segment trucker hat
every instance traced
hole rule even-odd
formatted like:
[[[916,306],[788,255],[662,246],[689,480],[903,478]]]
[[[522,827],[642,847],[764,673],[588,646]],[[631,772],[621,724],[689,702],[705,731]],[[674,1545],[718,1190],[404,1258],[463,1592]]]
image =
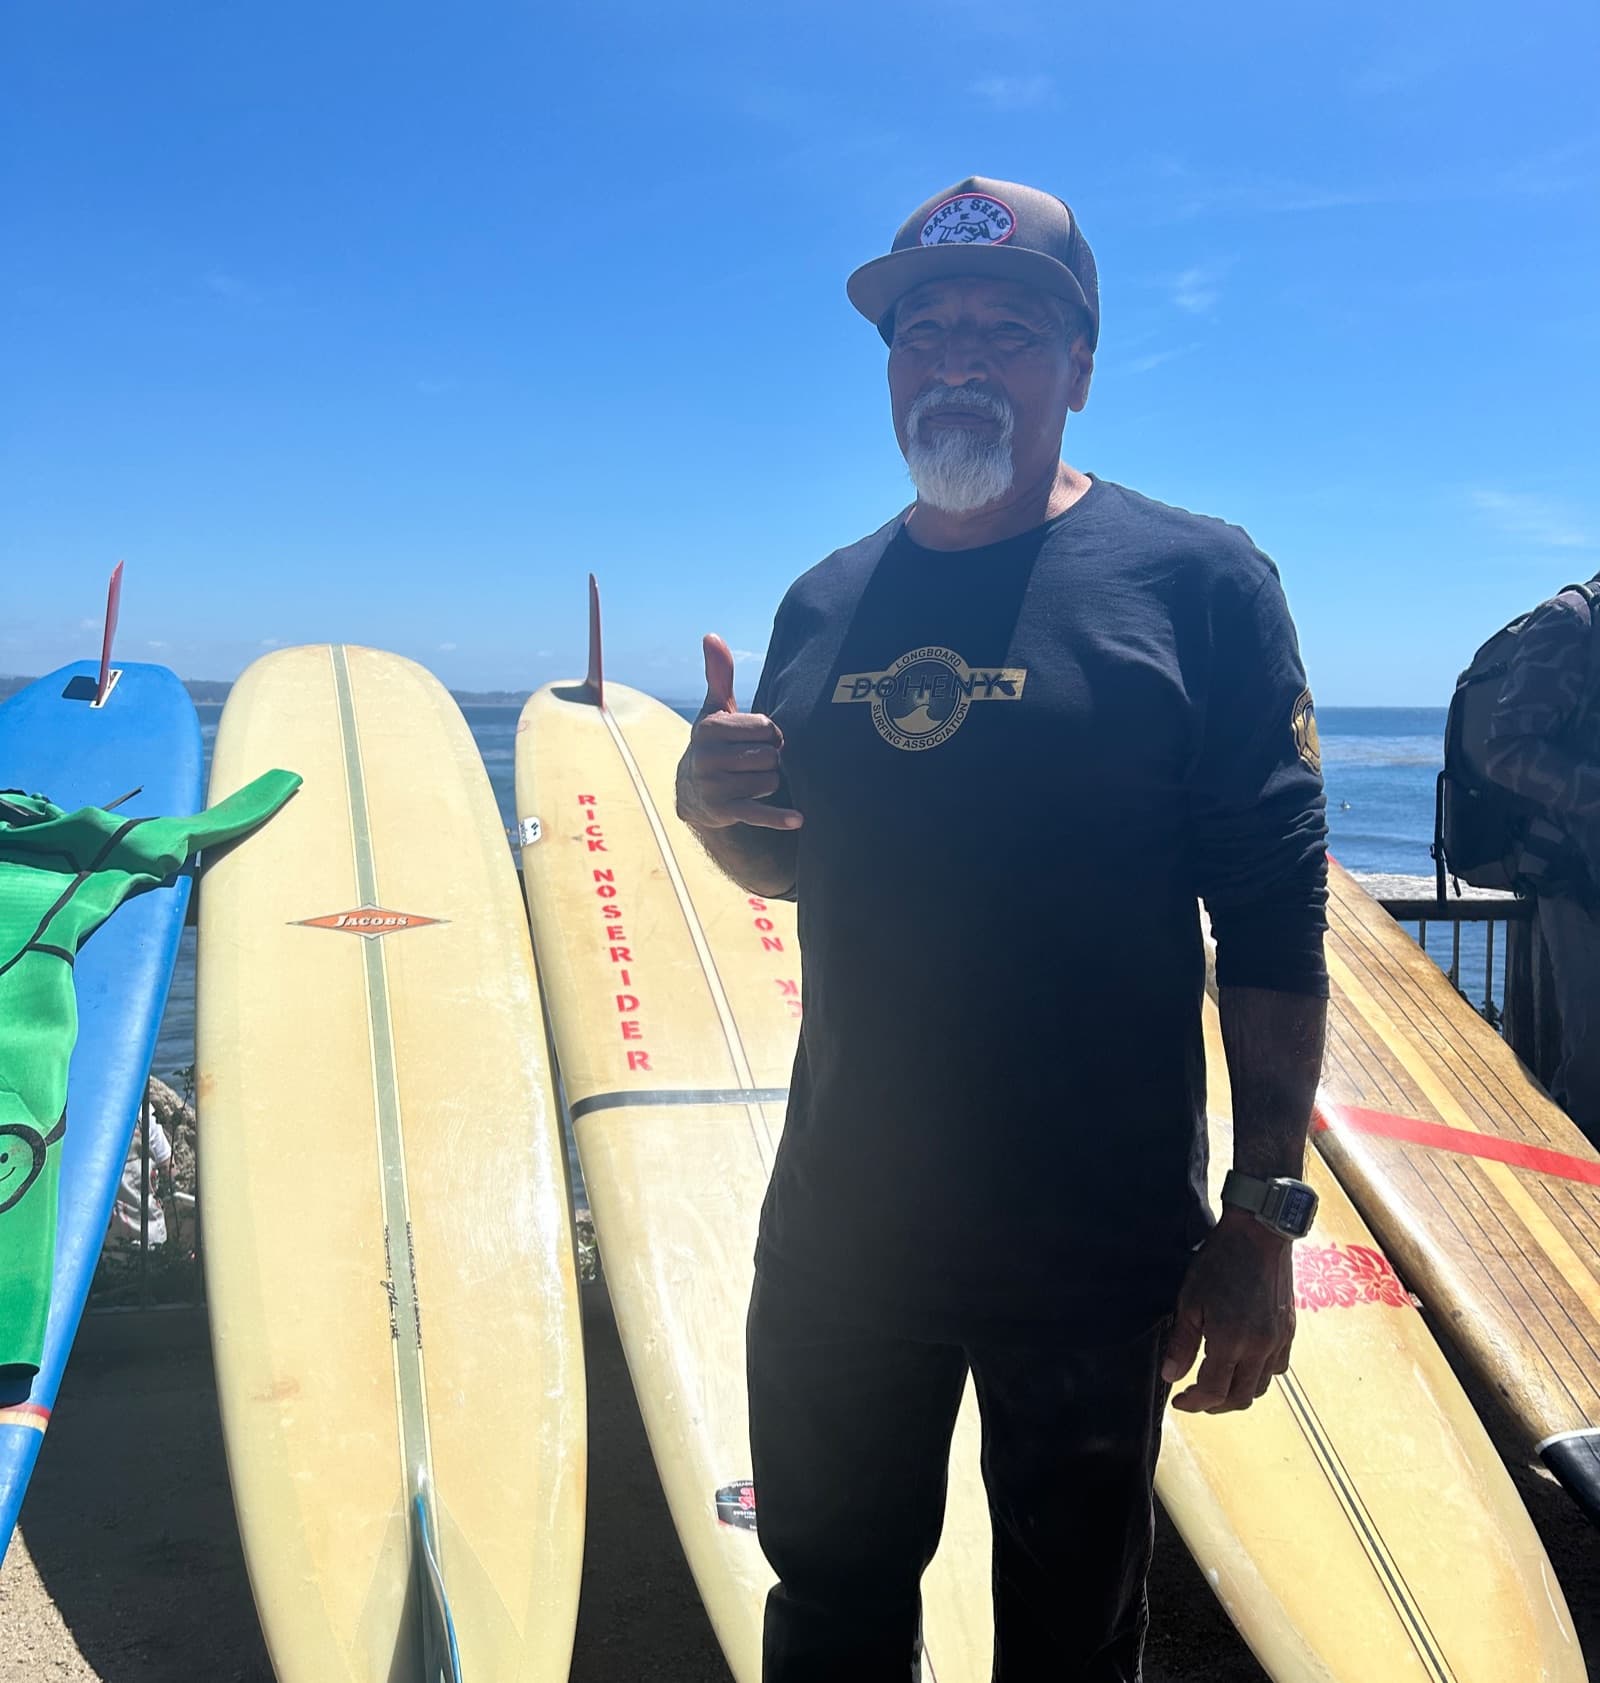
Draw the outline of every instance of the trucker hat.
[[[890,341],[893,304],[907,292],[929,281],[958,275],[1014,280],[1070,301],[1087,311],[1091,349],[1097,343],[1099,327],[1098,283],[1094,257],[1070,209],[1057,197],[1025,185],[971,176],[927,200],[901,224],[889,252],[857,268],[846,284],[851,303]]]

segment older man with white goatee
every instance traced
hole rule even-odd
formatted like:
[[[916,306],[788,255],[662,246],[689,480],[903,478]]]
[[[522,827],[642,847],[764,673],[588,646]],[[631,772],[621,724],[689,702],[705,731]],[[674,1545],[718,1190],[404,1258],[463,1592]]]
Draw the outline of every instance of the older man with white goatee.
[[[807,1002],[785,1133],[762,1215],[748,1333],[748,1378],[759,1539],[779,1579],[766,1607],[766,1683],[900,1682],[920,1675],[920,1577],[939,1540],[951,1430],[969,1372],[984,1416],[983,1468],[995,1527],[996,1680],[1130,1683],[1139,1677],[1152,1532],[1151,1488],[1168,1385],[1205,1356],[1177,1409],[1245,1410],[1286,1367],[1294,1329],[1292,1243],[1309,1229],[1316,1197],[1299,1178],[1324,1034],[1325,813],[1311,697],[1276,569],[1239,529],[1154,502],[1060,460],[1066,416],[1086,406],[1101,322],[1095,263],[1075,217],[1061,199],[1022,185],[972,178],[928,200],[848,283],[851,300],[887,341],[891,411],[917,496],[911,509],[802,576],[781,603],[752,713],[737,711],[726,644],[706,638],[707,699],[679,773],[679,811],[727,874],[756,893],[797,898]],[[1207,1202],[1200,898],[1210,909],[1235,1118],[1235,1158],[1216,1220]]]

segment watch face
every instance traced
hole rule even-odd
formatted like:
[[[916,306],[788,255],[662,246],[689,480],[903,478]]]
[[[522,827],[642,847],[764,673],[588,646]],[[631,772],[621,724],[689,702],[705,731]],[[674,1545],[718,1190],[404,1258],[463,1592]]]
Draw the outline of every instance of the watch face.
[[[1309,1187],[1299,1186],[1281,1187],[1282,1196],[1274,1216],[1274,1224],[1295,1236],[1303,1236],[1310,1229],[1317,1205],[1316,1195]]]

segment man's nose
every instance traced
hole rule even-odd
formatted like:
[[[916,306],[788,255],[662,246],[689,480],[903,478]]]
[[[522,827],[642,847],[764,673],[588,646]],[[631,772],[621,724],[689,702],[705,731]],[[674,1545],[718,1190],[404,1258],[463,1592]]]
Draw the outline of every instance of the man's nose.
[[[942,383],[953,387],[987,379],[988,374],[986,358],[982,342],[978,334],[958,329],[946,336],[933,373]]]

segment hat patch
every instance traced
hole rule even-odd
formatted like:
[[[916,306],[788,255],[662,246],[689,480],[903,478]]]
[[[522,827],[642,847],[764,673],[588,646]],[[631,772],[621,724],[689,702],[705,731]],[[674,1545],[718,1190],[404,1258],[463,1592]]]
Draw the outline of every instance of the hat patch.
[[[1003,243],[1011,238],[1016,228],[1016,218],[1011,208],[998,199],[987,195],[961,194],[944,201],[929,215],[920,232],[920,242],[922,246],[992,244]]]

